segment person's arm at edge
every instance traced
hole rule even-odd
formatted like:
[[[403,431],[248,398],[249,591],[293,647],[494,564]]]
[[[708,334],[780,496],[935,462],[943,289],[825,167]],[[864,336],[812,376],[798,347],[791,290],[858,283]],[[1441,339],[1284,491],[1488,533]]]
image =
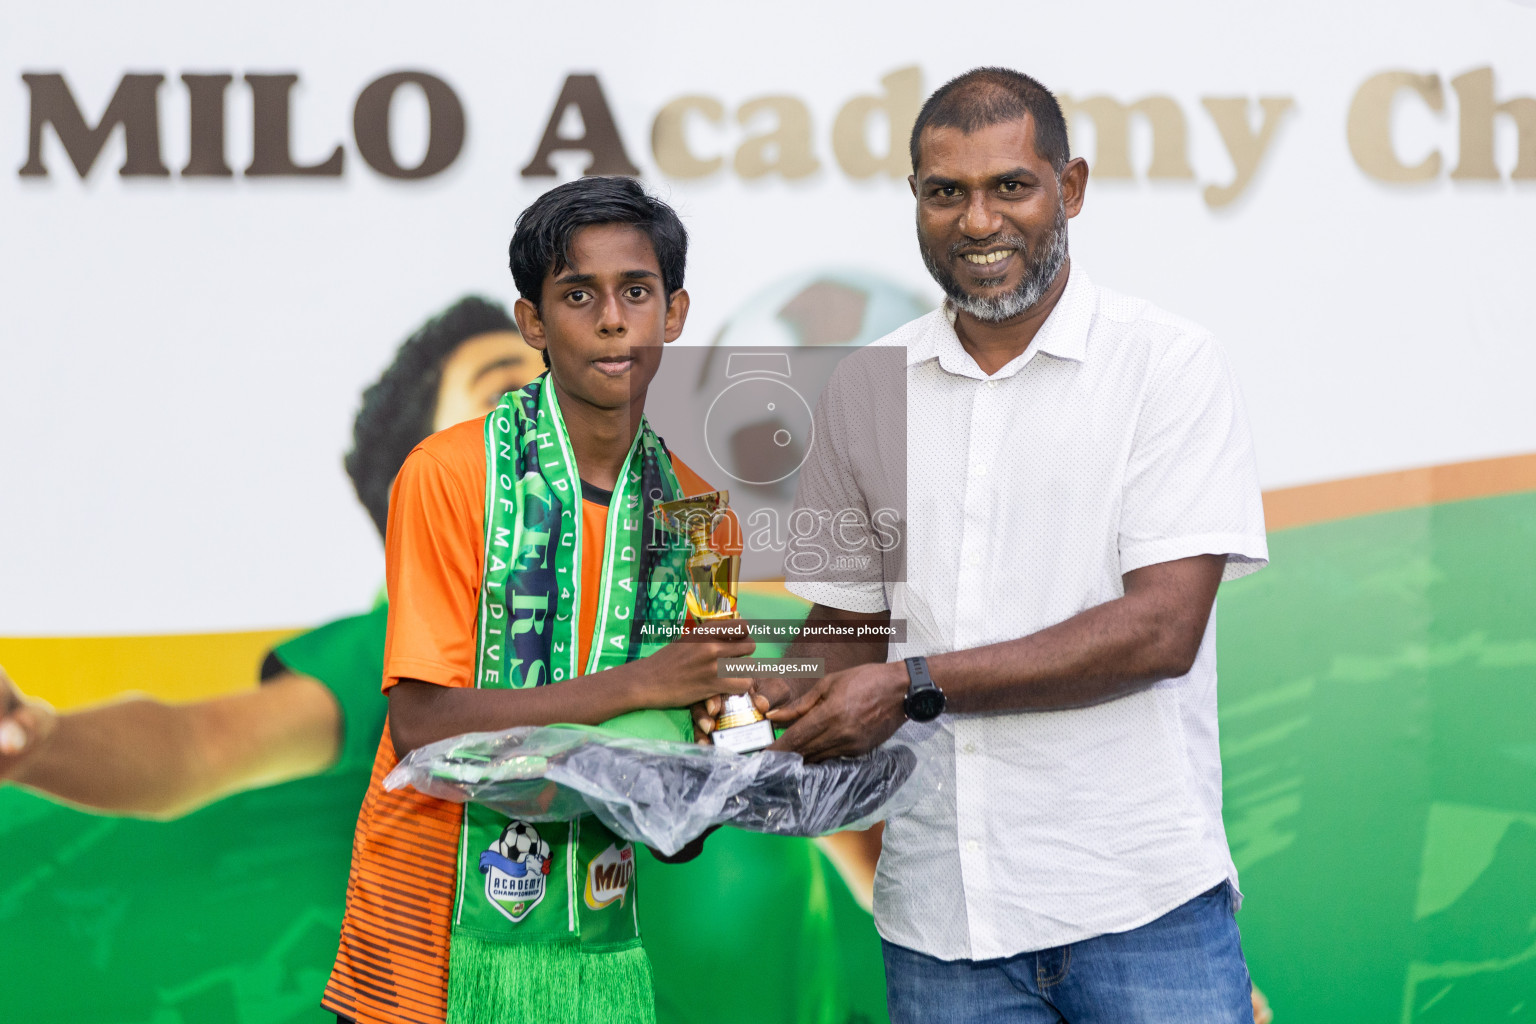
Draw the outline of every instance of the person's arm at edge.
[[[179,817],[230,794],[319,773],[332,765],[340,752],[341,713],[333,694],[317,680],[290,672],[280,673],[253,690],[188,704],[169,704],[143,697],[132,697],[59,715],[40,702],[27,700],[0,669],[0,691],[8,706],[0,726],[22,741],[0,753],[0,778],[86,810],[163,820]]]
[[[1224,555],[1199,555],[1139,568],[1123,575],[1125,596],[1092,607],[1060,623],[1024,637],[928,658],[930,673],[945,696],[948,712],[1040,711],[1083,707],[1117,699],[1188,672],[1197,654],[1223,573]],[[769,711],[770,720],[789,726],[774,747],[797,751],[808,760],[863,754],[891,736],[905,720],[902,704],[909,683],[904,663],[866,665],[829,674],[807,692]]]

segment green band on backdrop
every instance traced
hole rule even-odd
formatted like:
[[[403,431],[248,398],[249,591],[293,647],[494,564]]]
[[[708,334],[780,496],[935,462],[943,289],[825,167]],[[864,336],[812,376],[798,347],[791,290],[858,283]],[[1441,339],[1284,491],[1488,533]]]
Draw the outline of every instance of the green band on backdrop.
[[[1247,898],[1240,920],[1251,970],[1284,1024],[1425,1024],[1536,1020],[1536,686],[1536,492],[1320,524],[1271,535],[1272,566],[1222,589],[1219,617],[1225,818]],[[367,765],[353,763],[325,776],[234,797],[172,824],[94,817],[0,788],[0,833],[7,869],[0,883],[0,931],[26,936],[27,966],[0,982],[8,1016],[21,1020],[124,1024],[294,1024],[329,1020],[316,1009],[336,944],[355,813],[368,778]],[[738,1004],[741,1024],[830,1024],[881,1019],[878,943],[828,864],[809,844],[723,830],[691,864],[670,868],[639,858],[646,898],[640,909],[664,1024],[703,1024],[711,1019],[697,999],[697,976],[713,976],[748,949],[761,967],[742,976],[756,988]],[[347,717],[378,735],[383,616],[377,613],[325,627],[332,664],[297,666],[337,691]],[[736,907],[713,895],[744,882],[762,897]],[[836,988],[811,988],[817,962],[838,964]],[[744,615],[790,617],[777,609],[753,610],[744,594]]]

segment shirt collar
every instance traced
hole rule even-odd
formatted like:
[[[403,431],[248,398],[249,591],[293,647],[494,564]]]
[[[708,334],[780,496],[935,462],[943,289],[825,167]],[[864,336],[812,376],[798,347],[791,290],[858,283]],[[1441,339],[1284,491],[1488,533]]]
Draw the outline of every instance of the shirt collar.
[[[1096,303],[1096,290],[1084,271],[1075,263],[1070,266],[1068,282],[1059,301],[1026,350],[991,376],[995,379],[1010,377],[1023,368],[1037,351],[1056,357],[1081,362],[1086,361],[1088,336]],[[907,350],[908,366],[936,357],[945,372],[981,379],[987,378],[961,344],[953,326],[955,312],[947,301],[942,308],[930,314],[928,326]]]

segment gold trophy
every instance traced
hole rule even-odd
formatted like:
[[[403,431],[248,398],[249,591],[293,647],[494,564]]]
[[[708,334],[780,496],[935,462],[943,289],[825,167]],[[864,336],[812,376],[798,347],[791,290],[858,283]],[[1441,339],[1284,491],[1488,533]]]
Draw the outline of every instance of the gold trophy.
[[[721,556],[710,547],[710,539],[715,527],[728,512],[729,492],[722,490],[663,503],[655,506],[659,521],[670,530],[685,537],[692,548],[686,564],[688,577],[686,599],[689,610],[699,622],[737,619],[738,555]],[[711,736],[713,744],[741,753],[764,749],[775,740],[772,726],[757,709],[749,694],[722,695],[722,708]]]

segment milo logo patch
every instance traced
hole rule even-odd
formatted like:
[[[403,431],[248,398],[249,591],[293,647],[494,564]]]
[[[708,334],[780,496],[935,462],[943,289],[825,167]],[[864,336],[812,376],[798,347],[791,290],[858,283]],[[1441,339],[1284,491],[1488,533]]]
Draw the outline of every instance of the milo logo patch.
[[[589,862],[584,897],[587,906],[594,910],[599,910],[619,900],[621,907],[634,878],[634,855],[632,846],[626,842],[622,847],[612,843],[600,854]]]

